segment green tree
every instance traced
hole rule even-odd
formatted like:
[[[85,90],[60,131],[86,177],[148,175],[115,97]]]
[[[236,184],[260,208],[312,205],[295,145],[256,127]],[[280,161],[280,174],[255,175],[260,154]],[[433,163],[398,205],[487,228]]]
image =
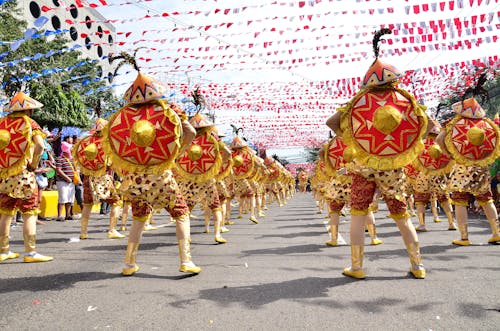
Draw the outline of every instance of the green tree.
[[[23,42],[17,50],[10,52],[10,45],[0,45],[0,53],[9,52],[1,61],[5,63],[11,61],[38,54],[40,55],[39,59],[20,62],[13,66],[6,66],[2,67],[0,79],[2,83],[8,82],[4,92],[9,99],[21,88],[30,93],[30,95],[44,104],[43,108],[34,113],[33,118],[42,126],[46,126],[50,130],[67,126],[86,128],[90,127],[91,123],[90,117],[95,113],[93,109],[96,104],[96,100],[108,100],[101,109],[102,114],[116,107],[117,100],[109,89],[87,95],[89,91],[101,88],[106,85],[103,80],[95,80],[102,71],[99,65],[83,58],[78,50],[59,52],[57,51],[68,48],[68,40],[60,35],[53,37],[32,38]],[[10,42],[22,38],[27,27],[27,22],[18,18],[19,11],[16,0],[0,6],[0,40]],[[44,75],[28,80],[26,78],[47,69],[73,67],[73,70],[64,70],[48,75]],[[44,55],[51,51],[55,53],[51,56],[45,57]],[[16,81],[22,84],[14,84]]]

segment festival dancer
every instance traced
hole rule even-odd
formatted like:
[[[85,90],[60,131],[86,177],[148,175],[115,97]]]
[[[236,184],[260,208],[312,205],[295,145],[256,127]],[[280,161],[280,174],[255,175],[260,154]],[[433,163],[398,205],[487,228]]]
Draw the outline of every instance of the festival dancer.
[[[104,130],[103,147],[111,162],[113,168],[123,175],[123,181],[120,187],[121,193],[130,201],[132,208],[132,224],[130,230],[122,275],[131,276],[139,270],[136,259],[145,223],[154,210],[166,209],[175,221],[180,257],[180,272],[199,273],[202,269],[193,263],[190,250],[190,228],[189,209],[180,192],[171,170],[176,157],[183,154],[195,135],[195,130],[189,123],[185,114],[180,107],[164,99],[165,87],[154,79],[140,72],[134,57],[123,52],[110,60],[123,59],[127,61],[120,64],[115,71],[124,63],[130,63],[138,72],[136,79],[125,93],[124,98],[128,104],[112,116]]]
[[[53,257],[43,255],[36,252],[36,225],[39,209],[38,189],[34,171],[38,166],[44,150],[44,143],[45,135],[40,126],[31,117],[34,110],[44,106],[39,102],[19,90],[10,101],[3,111],[11,113],[0,119],[0,262],[19,257],[19,253],[10,252],[9,241],[10,226],[13,218],[19,209],[23,220],[24,256],[23,261],[28,263],[37,262],[45,262],[53,260]]]
[[[397,225],[407,249],[411,265],[410,272],[416,278],[425,278],[426,273],[421,258],[417,234],[406,210],[406,201],[403,190],[404,182],[403,166],[413,161],[423,148],[422,140],[427,130],[427,117],[425,113],[425,106],[420,105],[410,93],[397,87],[400,72],[392,66],[378,60],[379,49],[378,44],[381,36],[392,32],[388,28],[375,33],[373,44],[376,59],[370,67],[363,80],[361,89],[350,102],[327,120],[327,125],[343,138],[356,164],[353,168],[351,191],[351,221],[350,236],[352,265],[344,269],[343,274],[357,279],[366,278],[363,268],[364,246],[364,229],[369,206],[372,201],[375,190],[378,185],[391,214]]]
[[[453,240],[453,244],[461,246],[467,246],[471,244],[468,235],[468,220],[467,207],[471,193],[475,197],[484,211],[491,228],[492,235],[487,241],[492,244],[500,242],[499,226],[497,221],[498,215],[492,197],[490,186],[490,175],[488,171],[488,165],[494,162],[500,154],[500,131],[496,124],[490,119],[485,117],[485,111],[474,97],[466,99],[464,94],[464,99],[452,105],[452,110],[457,114],[445,126],[445,130],[439,134],[437,141],[443,151],[452,157],[457,162],[451,174],[447,188],[452,192],[452,199],[455,206],[455,214],[461,238]],[[482,91],[479,83],[476,91]]]
[[[350,197],[351,176],[348,175],[345,168],[346,164],[343,154],[346,146],[341,137],[335,135],[328,143],[326,148],[321,150],[320,159],[323,159],[325,164],[325,174],[330,177],[326,182],[325,198],[327,202],[329,211],[329,226],[330,240],[324,244],[333,247],[338,246],[338,235],[340,216],[345,205],[349,203]]]
[[[190,210],[194,208],[197,203],[200,203],[202,210],[211,209],[214,220],[214,224],[215,242],[223,244],[228,242],[221,235],[221,230],[224,223],[221,203],[217,189],[215,177],[219,172],[223,163],[230,157],[231,153],[224,144],[220,144],[220,140],[217,134],[215,124],[211,122],[201,113],[197,113],[189,121],[192,126],[196,129],[196,136],[186,151],[177,158],[176,163],[176,171],[178,175],[178,182],[180,190],[183,195]]]
[[[254,153],[243,139],[237,134],[230,145],[232,151],[233,167],[233,187],[235,196],[239,198],[240,208],[240,217],[242,212],[242,207],[245,203],[246,200],[248,203],[250,214],[249,220],[257,225],[259,222],[255,215],[255,208],[256,202],[255,197],[256,193],[252,189],[248,180],[252,174],[255,166]]]
[[[301,168],[300,167],[297,175],[298,181],[298,187],[300,192],[305,193],[306,191],[307,185],[309,178],[308,174],[307,173],[304,169]]]
[[[436,138],[440,132],[441,126],[437,121],[433,120],[433,127],[424,141],[425,148],[418,156],[413,163],[415,167],[419,172],[416,179],[414,189],[414,198],[417,209],[417,214],[419,225],[415,230],[419,232],[426,232],[427,230],[425,223],[425,210],[427,203],[431,202],[431,210],[434,217],[434,222],[440,222],[437,209],[437,202],[438,200],[447,217],[448,221],[448,230],[457,230],[453,218],[453,212],[451,207],[449,194],[446,189],[448,180],[447,176],[452,169],[455,163],[451,158],[444,154],[439,146],[435,141]]]
[[[103,201],[109,204],[111,208],[109,223],[109,229],[107,233],[107,238],[112,239],[120,239],[126,237],[115,229],[119,217],[120,207],[119,203],[121,198],[116,189],[114,181],[113,174],[109,172],[107,161],[102,145],[102,131],[109,122],[99,117],[90,131],[91,135],[79,140],[76,145],[72,148],[73,159],[80,172],[84,174],[83,189],[83,210],[82,210],[80,239],[84,240],[88,238],[88,225],[93,205]]]

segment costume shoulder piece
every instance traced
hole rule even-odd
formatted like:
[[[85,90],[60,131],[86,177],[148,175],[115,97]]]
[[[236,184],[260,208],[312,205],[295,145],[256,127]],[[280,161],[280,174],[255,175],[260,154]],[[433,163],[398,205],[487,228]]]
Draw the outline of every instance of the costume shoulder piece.
[[[439,145],[435,141],[433,137],[427,137],[424,141],[424,149],[418,156],[413,163],[415,168],[427,175],[441,175],[449,173],[452,170],[455,163],[452,159],[443,153]]]
[[[486,166],[494,162],[496,158],[500,156],[500,132],[498,127],[490,118],[482,118],[485,112],[473,97],[455,104],[451,107],[457,112],[457,116],[446,125],[446,131],[445,144],[447,149],[457,163],[470,166]]]
[[[203,182],[213,178],[220,172],[222,164],[222,158],[219,149],[219,143],[215,137],[209,132],[196,136],[191,145],[177,160],[176,165],[177,172],[183,177],[195,182]]]
[[[84,138],[78,141],[72,150],[73,159],[76,165],[84,175],[99,177],[106,173],[106,163],[105,154],[102,145],[102,137],[93,135]]]
[[[344,158],[344,151],[346,147],[347,147],[342,138],[335,136],[329,141],[325,157],[325,169],[328,175],[332,176],[335,175],[336,171],[343,167],[346,162]]]
[[[378,58],[378,46],[376,54],[377,58],[366,73],[362,88],[350,102],[342,110],[341,127],[345,142],[356,156],[356,160],[361,164],[380,170],[390,170],[399,168],[413,161],[424,148],[421,139],[427,130],[427,117],[425,113],[426,107],[417,103],[414,97],[406,91],[396,87],[400,73],[393,67],[382,62]],[[374,46],[378,44],[381,34],[377,32],[374,41]],[[382,34],[392,32],[384,29]]]
[[[27,164],[32,159],[32,129],[29,117],[24,115],[17,115],[13,116],[9,115],[4,117],[0,118],[0,178],[8,178],[20,174],[25,169]]]

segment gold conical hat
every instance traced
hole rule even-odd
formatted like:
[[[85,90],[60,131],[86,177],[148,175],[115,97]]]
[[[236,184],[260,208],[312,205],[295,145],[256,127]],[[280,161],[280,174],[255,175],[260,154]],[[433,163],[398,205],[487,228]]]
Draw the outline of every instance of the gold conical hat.
[[[165,86],[155,79],[151,77],[141,73],[139,73],[136,78],[134,82],[126,91],[124,95],[124,99],[130,104],[139,104],[144,103],[155,100],[163,99],[166,90]]]
[[[9,112],[21,111],[25,110],[36,109],[43,107],[43,104],[36,100],[30,97],[26,94],[24,92],[20,91],[10,100],[9,104],[5,107],[4,111]]]
[[[189,122],[194,128],[199,129],[197,128],[202,128],[210,126],[211,126],[215,125],[203,115],[200,113],[196,113],[190,120],[189,118]]]
[[[372,64],[368,70],[365,75],[362,83],[362,87],[367,87],[383,85],[389,83],[397,81],[402,75],[400,71],[392,65],[385,63],[381,61],[377,58]]]
[[[233,139],[233,140],[230,146],[231,149],[240,148],[247,146],[248,146],[247,142],[244,141],[241,137],[237,136]]]
[[[485,111],[476,100],[475,98],[470,98],[460,102],[454,103],[452,106],[452,110],[456,113],[464,117],[470,118],[477,119],[485,117],[486,112]]]

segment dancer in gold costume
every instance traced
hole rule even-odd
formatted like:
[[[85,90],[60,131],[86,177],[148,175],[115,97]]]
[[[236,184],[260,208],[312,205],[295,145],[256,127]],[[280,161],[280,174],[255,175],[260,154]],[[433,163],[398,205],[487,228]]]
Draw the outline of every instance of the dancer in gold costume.
[[[45,256],[36,252],[36,224],[39,212],[38,187],[35,178],[34,170],[37,168],[44,150],[44,143],[45,135],[40,127],[30,116],[34,110],[43,107],[41,103],[20,91],[11,100],[4,110],[10,114],[0,119],[0,261],[18,258],[19,254],[10,251],[9,240],[10,224],[18,209],[22,213],[23,223],[23,234],[25,250],[24,257],[24,262],[44,262],[54,260],[49,256]]]
[[[473,194],[483,209],[491,228],[492,236],[488,239],[488,243],[500,243],[500,236],[498,222],[498,215],[492,197],[490,186],[490,175],[488,169],[489,164],[493,163],[500,154],[500,131],[496,124],[491,120],[485,117],[485,111],[474,97],[452,104],[452,110],[456,113],[455,117],[446,124],[445,130],[440,133],[437,140],[442,150],[452,157],[457,163],[451,174],[448,188],[452,193],[452,199],[455,206],[455,213],[461,238],[452,241],[454,245],[465,246],[470,245],[468,230],[468,220],[467,207],[470,195]],[[480,86],[476,89],[480,91]]]
[[[189,209],[182,196],[171,170],[176,157],[183,154],[195,136],[195,130],[189,123],[185,114],[179,106],[167,102],[164,98],[165,88],[162,84],[150,77],[140,73],[134,57],[121,52],[120,55],[111,59],[125,59],[139,72],[134,82],[125,93],[124,98],[128,103],[112,116],[104,130],[103,146],[115,170],[124,176],[119,191],[131,202],[133,219],[129,235],[122,275],[132,275],[139,270],[136,259],[145,223],[154,210],[166,209],[175,221],[180,257],[180,272],[198,273],[202,270],[193,263],[190,250],[190,228]]]
[[[378,44],[381,36],[392,32],[387,28],[375,33],[373,44],[376,59],[370,67],[363,80],[361,89],[349,103],[328,119],[327,125],[343,138],[348,147],[346,149],[356,163],[352,168],[351,203],[351,222],[350,237],[352,262],[350,267],[344,269],[343,274],[358,279],[366,278],[363,267],[364,249],[364,234],[366,218],[377,185],[397,225],[407,249],[411,264],[410,271],[415,278],[425,278],[426,273],[422,263],[417,235],[406,209],[406,203],[403,190],[404,184],[403,166],[413,161],[423,148],[422,140],[427,130],[427,117],[425,113],[425,107],[417,103],[414,97],[406,91],[397,87],[401,73],[394,67],[378,60],[379,51]]]

